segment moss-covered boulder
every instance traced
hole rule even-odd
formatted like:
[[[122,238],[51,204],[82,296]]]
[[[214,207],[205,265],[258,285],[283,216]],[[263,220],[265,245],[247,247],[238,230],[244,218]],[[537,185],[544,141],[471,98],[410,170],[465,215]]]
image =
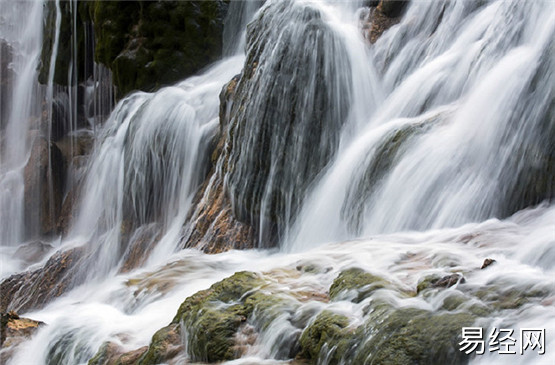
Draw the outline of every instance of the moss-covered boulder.
[[[461,339],[461,328],[473,325],[475,319],[473,315],[465,313],[432,313],[424,310],[412,308],[400,308],[387,313],[379,322],[372,321],[367,323],[359,329],[358,333],[369,340],[361,342],[361,346],[356,350],[352,363],[363,364],[396,364],[400,365],[409,364],[466,364],[469,359],[459,348],[458,344]]]
[[[349,294],[355,292],[353,301],[357,303],[367,297],[375,290],[390,286],[390,284],[387,280],[358,268],[351,268],[341,272],[333,282],[329,290],[330,299],[335,300],[342,299],[351,295]]]
[[[133,90],[141,90],[150,91],[164,85],[168,85],[195,73],[221,56],[223,27],[229,1],[217,0],[213,1],[128,1],[117,2],[96,1],[91,5],[90,12],[94,25],[96,40],[96,61],[104,64],[112,70],[119,97]]]
[[[321,353],[323,347],[330,351],[333,346],[337,349],[333,353],[341,354],[347,347],[351,334],[347,328],[350,320],[346,317],[329,311],[322,311],[315,319],[303,332],[300,338],[301,351],[298,356],[301,358],[312,359],[314,363],[321,355],[326,355]]]
[[[237,334],[250,322],[249,326],[255,331],[265,328],[282,313],[288,300],[262,289],[267,283],[261,275],[250,272],[239,272],[213,285],[208,289],[198,292],[185,300],[180,307],[171,324],[155,333],[147,352],[141,357],[139,364],[155,364],[172,359],[182,350],[181,345],[186,341],[187,356],[193,361],[216,362],[235,359],[241,355],[237,340]],[[186,339],[180,335],[186,331]]]
[[[145,365],[153,365],[161,363],[166,360],[171,359],[183,350],[181,337],[178,324],[173,324],[173,323],[157,331],[153,336],[150,344],[146,353],[139,359],[138,364]]]

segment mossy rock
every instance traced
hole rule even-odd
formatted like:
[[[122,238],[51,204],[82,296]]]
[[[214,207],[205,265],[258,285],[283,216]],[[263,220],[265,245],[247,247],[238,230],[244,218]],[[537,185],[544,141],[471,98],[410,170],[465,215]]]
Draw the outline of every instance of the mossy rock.
[[[519,288],[513,287],[501,288],[499,284],[495,284],[489,287],[480,288],[475,294],[479,299],[488,304],[492,308],[496,310],[518,309],[528,303],[542,299],[549,296],[549,290],[541,288]]]
[[[171,84],[193,74],[219,58],[222,52],[223,25],[228,5],[228,0],[204,1],[149,1],[115,2],[96,0],[91,8],[91,17],[94,22],[96,41],[96,61],[102,63],[112,70],[119,98],[134,90],[151,91],[165,85]]]
[[[138,365],[154,365],[163,362],[167,359],[171,359],[181,351],[181,340],[179,326],[175,324],[170,324],[170,325],[159,330],[153,335],[151,342],[147,351],[138,361]]]
[[[409,2],[404,0],[382,0],[378,6],[382,13],[389,17],[398,17],[403,13]]]
[[[358,303],[370,295],[373,291],[390,286],[390,283],[386,280],[378,276],[369,273],[359,268],[352,268],[341,272],[332,284],[329,290],[329,295],[332,300],[339,300],[345,297],[345,294],[350,291],[356,290],[358,293],[353,302]]]
[[[88,9],[90,1],[78,1],[77,8],[73,8],[74,1],[60,1],[60,25],[54,71],[53,82],[59,85],[74,85],[85,80],[93,74],[93,59],[87,55],[93,55],[94,49],[92,25]],[[48,80],[56,32],[56,2],[49,1],[45,3],[43,29],[43,41],[38,79],[40,83],[46,84]],[[74,73],[69,74],[71,67]],[[73,59],[76,54],[77,59]]]
[[[408,364],[464,364],[468,362],[468,358],[464,353],[459,351],[458,344],[460,340],[461,328],[471,326],[476,319],[473,315],[465,313],[450,313],[436,314],[424,310],[412,308],[402,308],[391,311],[378,322],[374,320],[367,322],[366,326],[361,326],[357,332],[361,346],[356,352],[352,363],[361,364],[395,364],[399,365]],[[361,341],[368,338],[368,341]]]
[[[330,311],[322,311],[316,318],[303,332],[300,339],[301,349],[299,356],[300,358],[311,359],[313,363],[316,363],[324,346],[329,350],[332,346],[336,348],[335,353],[342,353],[347,346],[350,338],[350,333],[347,328],[349,324],[349,319],[342,315],[336,314]]]
[[[265,328],[282,313],[286,300],[276,295],[259,290],[266,283],[260,275],[250,272],[238,272],[233,275],[213,285],[209,289],[201,291],[186,299],[180,307],[170,326],[177,326],[188,331],[188,341],[187,348],[188,354],[193,361],[214,362],[232,360],[238,357],[235,347],[235,336],[240,327],[244,324],[256,313],[255,327]],[[150,361],[143,364],[151,364],[150,358],[159,361],[165,360],[165,356],[157,356],[156,344],[169,342],[164,340],[158,341],[159,337],[164,338],[157,333],[154,337],[148,352],[144,357]]]

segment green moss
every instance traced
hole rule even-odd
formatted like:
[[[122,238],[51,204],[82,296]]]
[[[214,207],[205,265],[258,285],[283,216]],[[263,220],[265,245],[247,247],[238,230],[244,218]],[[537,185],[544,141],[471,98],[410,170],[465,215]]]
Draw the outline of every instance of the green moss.
[[[88,365],[100,365],[105,364],[109,357],[109,351],[110,343],[106,342],[101,345],[101,346],[96,354],[88,361]]]
[[[463,313],[456,313],[434,314],[420,309],[410,308],[401,308],[384,315],[379,322],[372,320],[359,330],[357,335],[369,341],[361,341],[362,347],[356,351],[353,363],[362,364],[459,364],[466,363],[468,359],[463,353],[458,350],[458,343],[460,339],[461,328],[472,325],[475,319],[471,314]]]
[[[228,1],[173,1],[141,2],[137,1],[121,2],[110,2],[95,0],[91,16],[94,21],[96,38],[96,60],[112,70],[119,98],[134,90],[150,91],[175,82],[195,73],[221,56],[222,45],[223,23],[227,9]]]
[[[194,361],[203,361],[214,362],[234,359],[237,355],[234,350],[234,336],[242,323],[246,322],[249,316],[257,309],[267,314],[275,313],[266,317],[269,322],[278,313],[272,307],[279,305],[282,301],[278,298],[255,290],[259,288],[265,284],[264,280],[257,274],[250,272],[237,272],[232,276],[212,285],[209,289],[201,291],[186,299],[179,309],[172,323],[177,324],[183,323],[184,327],[189,331],[188,340],[188,353]]]
[[[342,353],[348,344],[349,332],[346,328],[350,323],[347,317],[328,311],[322,311],[316,318],[303,332],[300,339],[301,351],[299,355],[301,358],[311,359],[315,364],[320,356],[321,349],[326,346],[328,350],[335,346],[335,353]]]
[[[371,294],[375,290],[389,286],[389,282],[382,278],[369,273],[357,268],[351,268],[340,273],[338,277],[334,281],[330,288],[329,292],[331,300],[336,300],[341,299],[344,294],[349,291],[356,290],[358,291],[358,295],[353,301],[358,303]]]
[[[69,1],[60,1],[60,25],[53,80],[58,85],[73,85],[84,80],[93,74],[92,58],[87,56],[92,54],[93,50],[92,32],[90,32],[91,22],[88,11],[89,1],[80,1],[77,8],[73,9],[73,3]],[[41,62],[39,68],[39,83],[47,84],[50,69],[50,65],[55,41],[56,29],[56,19],[57,13],[55,1],[45,2],[45,13],[43,27],[43,43],[41,55]],[[71,69],[77,74],[68,75]]]
[[[179,326],[172,324],[157,331],[153,336],[147,352],[139,359],[138,364],[141,365],[153,365],[158,364],[169,358],[171,358],[179,352],[181,341],[179,331]]]
[[[417,293],[419,293],[426,289],[430,288],[431,287],[442,278],[440,276],[436,274],[426,276],[420,280],[419,281],[417,285]]]

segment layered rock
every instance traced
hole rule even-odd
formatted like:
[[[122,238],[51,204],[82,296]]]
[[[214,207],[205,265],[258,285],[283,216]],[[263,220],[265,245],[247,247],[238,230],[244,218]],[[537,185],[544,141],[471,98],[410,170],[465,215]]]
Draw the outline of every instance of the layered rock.
[[[83,248],[76,248],[61,252],[58,252],[51,256],[42,268],[13,275],[7,278],[0,283],[0,291],[2,295],[0,299],[0,312],[5,312],[12,311],[23,312],[33,309],[38,309],[44,306],[52,299],[58,297],[78,283],[84,278],[74,277],[74,270],[78,265],[83,252]]]

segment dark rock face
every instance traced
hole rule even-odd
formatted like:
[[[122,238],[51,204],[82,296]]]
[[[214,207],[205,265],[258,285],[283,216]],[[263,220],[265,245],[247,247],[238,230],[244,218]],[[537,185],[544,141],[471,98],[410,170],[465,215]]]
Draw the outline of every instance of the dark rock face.
[[[396,0],[381,0],[378,6],[383,14],[391,18],[400,16],[402,14],[409,2],[410,1]]]
[[[60,25],[57,54],[55,60],[53,82],[59,85],[73,85],[85,80],[93,74],[93,62],[92,57],[94,50],[92,27],[88,12],[88,1],[75,2],[66,0],[61,0],[59,4],[60,10]],[[39,83],[46,84],[48,80],[55,39],[57,10],[55,1],[45,3],[45,14],[43,26],[43,43],[39,73]],[[74,61],[74,55],[78,57]],[[73,72],[69,72],[70,68]]]
[[[348,112],[351,89],[348,57],[341,40],[323,21],[319,12],[308,5],[283,2],[272,4],[261,10],[259,17],[248,26],[248,51],[244,70],[238,82],[230,111],[227,134],[229,139],[222,156],[225,160],[222,166],[226,176],[226,187],[233,209],[233,215],[240,221],[251,225],[261,238],[260,246],[271,246],[283,229],[295,215],[308,186],[329,161],[336,149],[339,141],[339,132]]]
[[[8,117],[10,111],[8,107],[11,101],[11,90],[13,90],[13,82],[15,74],[12,68],[9,67],[13,57],[13,50],[11,46],[0,38],[0,130],[3,130],[5,126],[4,124]]]
[[[65,172],[64,160],[60,151],[54,144],[50,143],[43,137],[36,137],[32,145],[30,157],[24,170],[24,180],[25,184],[24,199],[24,216],[28,231],[26,233],[27,237],[46,236],[56,233],[56,226],[59,215],[64,194]]]
[[[104,64],[112,70],[119,97],[123,96],[133,90],[151,91],[163,85],[170,84],[198,71],[221,56],[223,25],[228,6],[227,1],[131,1],[117,2],[95,1],[89,5],[90,14],[94,24],[96,40],[96,61]]]

